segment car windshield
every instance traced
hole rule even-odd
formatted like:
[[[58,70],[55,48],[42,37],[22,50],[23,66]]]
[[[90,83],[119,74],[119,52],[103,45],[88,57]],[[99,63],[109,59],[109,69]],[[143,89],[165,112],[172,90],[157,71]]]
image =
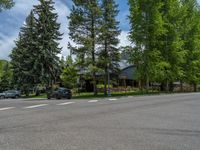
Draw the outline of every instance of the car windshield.
[[[17,91],[11,90],[7,90],[9,91],[5,91],[5,93],[15,93]]]
[[[57,88],[59,89],[56,91],[62,92],[66,90],[63,88]]]

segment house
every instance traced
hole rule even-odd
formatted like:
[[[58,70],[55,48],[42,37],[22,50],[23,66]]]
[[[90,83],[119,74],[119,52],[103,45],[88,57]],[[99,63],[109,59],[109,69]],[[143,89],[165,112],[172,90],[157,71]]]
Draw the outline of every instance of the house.
[[[134,87],[138,87],[138,82],[136,80],[136,67],[133,65],[131,65],[126,67],[122,69],[121,70],[119,76],[119,86],[125,86],[123,87],[129,86]]]

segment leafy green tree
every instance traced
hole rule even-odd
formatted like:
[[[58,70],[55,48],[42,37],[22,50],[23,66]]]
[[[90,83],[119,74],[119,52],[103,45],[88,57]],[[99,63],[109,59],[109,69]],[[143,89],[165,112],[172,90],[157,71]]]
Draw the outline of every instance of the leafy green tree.
[[[59,46],[59,39],[60,41],[62,35],[59,31],[60,27],[60,25],[57,21],[58,17],[57,13],[55,13],[54,2],[51,0],[45,1],[47,0],[39,0],[40,4],[35,6],[34,5],[34,10],[36,21],[37,38],[36,43],[37,46],[34,53],[34,60],[35,58],[34,65],[34,71],[37,75],[35,76],[39,77],[39,81],[47,86],[51,88],[56,81],[59,76],[60,72],[60,65],[59,67],[60,61],[58,55],[61,51],[61,49]]]
[[[13,7],[14,3],[13,0],[0,0],[0,12],[5,9],[11,9],[9,8]]]
[[[187,82],[194,85],[194,91],[197,91],[197,84],[199,84],[200,82],[200,43],[200,20],[198,19],[196,19],[200,17],[200,12],[197,1],[195,0],[183,0],[182,3],[186,13],[185,13],[183,21],[183,33],[182,37],[184,41],[184,45],[183,47],[186,51],[186,60],[184,66],[185,75],[183,79],[183,81]]]
[[[2,75],[0,77],[0,91],[4,91],[9,89],[11,86],[12,77],[12,73],[9,63],[8,62],[3,66]]]
[[[101,11],[98,0],[83,1],[77,0],[72,0],[74,4],[71,10],[71,13],[69,17],[70,21],[69,23],[69,27],[70,33],[69,32],[70,38],[77,46],[73,46],[69,43],[69,47],[74,55],[81,61],[80,66],[82,68],[88,69],[89,70],[92,77],[93,83],[93,89],[95,96],[97,93],[97,84],[96,86],[97,81],[96,76],[96,72],[98,71],[97,62],[97,47],[98,41],[97,41],[99,34],[100,27],[99,25],[100,23]]]
[[[181,38],[182,34],[182,28],[183,24],[182,23],[185,13],[184,9],[182,9],[182,5],[179,0],[169,0],[163,2],[162,12],[164,21],[165,22],[164,27],[166,31],[162,38],[162,42],[163,41],[161,45],[160,50],[164,59],[168,64],[168,67],[165,68],[165,76],[163,81],[163,85],[165,85],[165,90],[168,91],[173,91],[173,82],[181,80],[184,76],[184,68],[181,66],[184,64],[185,60],[186,52],[183,48],[184,40]]]
[[[137,69],[138,79],[140,83],[145,82],[147,91],[148,91],[149,87],[149,82],[151,81],[155,81],[162,80],[163,71],[167,64],[165,62],[161,54],[159,47],[161,41],[160,40],[162,36],[166,31],[164,27],[164,21],[162,17],[162,13],[160,11],[162,8],[163,4],[161,0],[129,0],[130,8],[130,15],[129,17],[131,26],[130,37],[131,42],[135,45],[131,53],[133,58],[136,59],[137,63]]]
[[[73,61],[72,57],[70,56],[68,56],[66,61],[64,67],[63,71],[61,75],[61,79],[63,82],[65,87],[69,88],[71,89],[76,87],[77,85],[78,75],[76,65]]]
[[[4,65],[8,62],[5,60],[0,60],[0,77],[2,74]]]
[[[117,47],[118,43],[119,45],[119,41],[118,37],[120,33],[119,27],[119,23],[116,19],[116,15],[117,16],[119,11],[117,10],[118,4],[117,6],[114,0],[103,0],[102,3],[102,10],[101,27],[99,41],[100,41],[99,44],[101,45],[101,49],[99,53],[100,57],[99,56],[99,61],[100,65],[104,71],[104,94],[107,95],[107,88],[109,72],[111,71],[113,72],[117,72],[119,67],[118,64],[120,63],[118,63],[120,59],[119,54],[119,50]]]

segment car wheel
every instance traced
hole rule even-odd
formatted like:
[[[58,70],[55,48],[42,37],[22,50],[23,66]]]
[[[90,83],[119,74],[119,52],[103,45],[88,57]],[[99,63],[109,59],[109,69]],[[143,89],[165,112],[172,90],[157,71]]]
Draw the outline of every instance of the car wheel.
[[[18,94],[17,96],[16,94],[14,98],[16,99],[19,98]]]
[[[60,99],[62,98],[58,95],[56,95],[56,99]]]
[[[5,96],[2,95],[1,97],[0,95],[0,99],[5,99]]]

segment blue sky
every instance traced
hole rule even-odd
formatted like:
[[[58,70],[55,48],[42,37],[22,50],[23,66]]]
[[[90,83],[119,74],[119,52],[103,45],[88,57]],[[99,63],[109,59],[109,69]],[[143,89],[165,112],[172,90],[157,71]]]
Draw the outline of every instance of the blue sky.
[[[11,10],[7,10],[0,13],[0,59],[9,59],[9,55],[13,47],[15,46],[14,41],[15,40],[17,39],[20,28],[23,24],[30,11],[33,7],[33,5],[38,4],[38,0],[13,0],[15,1],[15,5]],[[61,23],[61,32],[64,33],[63,38],[64,39],[60,41],[60,46],[63,47],[62,55],[66,56],[70,53],[69,52],[67,48],[67,43],[69,42],[68,33],[69,32],[67,28],[68,24],[68,21],[66,17],[70,14],[70,7],[72,3],[71,0],[53,0],[56,2],[55,5],[56,10],[59,15],[59,17],[58,22]],[[119,37],[120,41],[120,46],[124,46],[129,44],[129,41],[127,40],[127,36],[129,28],[129,25],[127,17],[129,12],[127,2],[128,4],[127,0],[116,0],[116,3],[119,4],[119,10],[120,10],[119,14],[117,18],[120,22],[120,27],[122,31],[120,36]]]

